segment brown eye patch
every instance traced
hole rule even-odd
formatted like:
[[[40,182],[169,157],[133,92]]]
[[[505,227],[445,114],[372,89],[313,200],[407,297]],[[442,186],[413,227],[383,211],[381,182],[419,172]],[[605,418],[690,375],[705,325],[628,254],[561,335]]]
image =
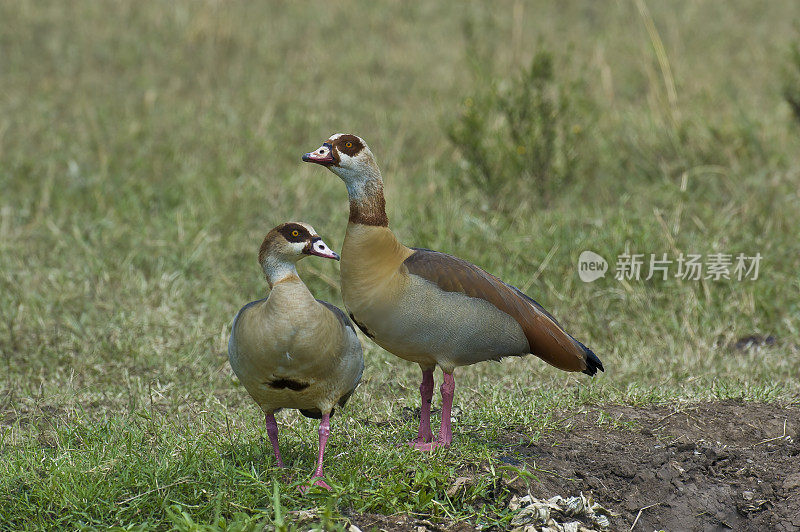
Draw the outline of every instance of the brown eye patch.
[[[277,230],[287,241],[294,243],[307,241],[311,238],[311,234],[301,225],[293,223],[286,223]]]
[[[347,155],[352,157],[358,154],[362,150],[364,146],[359,138],[354,135],[347,134],[340,137],[335,141],[335,146],[337,150]]]

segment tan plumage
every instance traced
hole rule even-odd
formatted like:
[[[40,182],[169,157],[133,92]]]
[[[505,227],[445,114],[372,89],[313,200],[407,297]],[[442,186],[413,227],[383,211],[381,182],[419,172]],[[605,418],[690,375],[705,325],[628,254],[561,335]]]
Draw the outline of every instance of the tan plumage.
[[[283,408],[299,409],[304,415],[322,419],[327,432],[327,421],[337,403],[343,406],[358,385],[364,366],[361,346],[351,322],[341,310],[331,304],[315,299],[296,272],[295,262],[309,253],[338,259],[308,225],[294,222],[280,225],[267,234],[259,254],[259,260],[272,289],[267,298],[249,303],[238,312],[233,322],[229,344],[229,358],[232,369],[246,390],[267,416],[267,425],[279,465],[281,461],[277,446],[277,430],[273,413]],[[319,476],[321,472],[322,451],[320,451]]]
[[[322,413],[331,412],[337,403],[343,404],[357,385],[363,366],[360,344],[355,333],[346,316],[339,317],[331,309],[315,299],[300,278],[293,276],[275,284],[267,298],[250,303],[239,312],[234,320],[229,345],[229,359],[235,374],[253,399],[266,414],[284,408],[298,409],[309,417],[319,417]]]
[[[438,365],[449,374],[456,367],[483,361],[532,353],[555,366],[568,371],[587,370],[585,349],[562,329],[554,318],[530,298],[476,266],[450,255],[426,250],[416,250],[401,245],[388,228],[349,224],[342,252],[342,292],[345,305],[354,320],[378,344],[400,357],[427,367]]]
[[[447,376],[457,367],[484,361],[532,353],[558,368],[569,371],[582,371],[590,375],[603,368],[599,359],[588,349],[569,335],[553,317],[531,298],[471,263],[444,253],[406,247],[399,242],[389,228],[384,206],[382,177],[372,154],[364,141],[355,135],[336,134],[317,150],[304,156],[304,160],[326,166],[346,183],[350,200],[350,216],[342,251],[341,276],[343,301],[352,319],[374,341],[397,356],[420,364],[423,370],[423,387],[427,387],[427,373],[438,364]],[[421,426],[420,438],[427,437]],[[423,408],[427,391],[423,390]]]
[[[557,368],[569,371],[583,371],[587,369],[584,348],[568,335],[553,317],[537,303],[520,291],[474,265],[453,256],[429,250],[418,249],[403,262],[411,275],[417,275],[431,282],[446,292],[459,292],[473,298],[483,299],[515,319],[524,332],[528,345],[526,352],[533,353]]]

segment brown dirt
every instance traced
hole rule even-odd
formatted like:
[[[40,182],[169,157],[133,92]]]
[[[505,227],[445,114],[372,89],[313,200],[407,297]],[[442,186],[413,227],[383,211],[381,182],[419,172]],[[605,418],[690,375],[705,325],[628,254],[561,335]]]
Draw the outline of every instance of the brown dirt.
[[[542,498],[590,493],[604,506],[621,515],[611,521],[614,529],[629,530],[641,510],[635,530],[696,530],[781,531],[800,530],[800,443],[797,439],[800,411],[799,407],[728,401],[675,407],[612,407],[601,410],[611,416],[607,423],[599,425],[600,411],[590,410],[564,420],[564,430],[548,434],[533,445],[513,446],[532,470],[535,465],[539,482],[531,485],[531,495]]]
[[[510,431],[500,461],[535,472],[537,481],[527,482],[519,479],[503,482],[520,495],[528,494],[544,500],[557,494],[566,497],[583,493],[619,515],[611,520],[611,530],[632,530],[707,531],[800,531],[800,442],[797,434],[800,427],[800,406],[726,401],[689,405],[639,407],[613,406],[560,415],[560,429],[544,435],[533,444],[519,444],[527,438]],[[439,523],[435,525],[405,516],[370,515],[353,516],[353,521],[364,530],[474,530],[468,523]],[[471,476],[484,473],[472,471]]]

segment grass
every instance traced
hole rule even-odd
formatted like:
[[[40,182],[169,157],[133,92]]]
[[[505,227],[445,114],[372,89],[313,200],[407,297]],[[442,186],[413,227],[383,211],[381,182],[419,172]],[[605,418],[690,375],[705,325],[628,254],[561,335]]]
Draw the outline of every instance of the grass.
[[[238,529],[298,526],[299,511],[312,510],[321,527],[343,526],[351,513],[413,514],[429,520],[505,526],[509,519],[502,481],[505,432],[531,439],[558,426],[554,412],[610,403],[647,404],[737,397],[754,401],[797,401],[800,267],[796,231],[800,224],[798,126],[781,92],[784,63],[797,34],[787,13],[799,14],[792,2],[704,4],[631,3],[572,5],[509,3],[499,8],[468,5],[349,2],[333,5],[190,2],[48,2],[1,3],[0,9],[0,270],[0,528]],[[595,380],[558,372],[532,357],[457,371],[455,448],[423,457],[399,445],[416,431],[409,407],[418,407],[418,371],[363,338],[367,360],[364,383],[333,425],[325,469],[335,492],[301,497],[295,487],[313,470],[317,426],[291,412],[278,417],[288,474],[275,471],[259,414],[230,374],[225,353],[229,323],[238,308],[267,291],[255,259],[260,239],[274,224],[291,219],[307,220],[335,248],[340,247],[347,216],[344,186],[332,175],[299,162],[299,156],[338,130],[359,133],[369,142],[385,174],[391,226],[406,243],[456,253],[526,290],[601,357],[608,371]],[[466,170],[445,132],[476,88],[464,25],[474,27],[495,79],[514,79],[540,49],[552,52],[556,77],[590,100],[596,115],[584,125],[591,161],[543,207],[533,187],[504,192],[490,202],[482,189],[455,185]],[[612,260],[621,253],[761,253],[764,258],[758,281],[618,281],[609,275],[589,285],[577,279],[577,256],[588,248]],[[316,295],[340,304],[336,263],[309,259],[300,264],[301,275]],[[777,343],[743,353],[729,346],[747,335],[774,335]],[[451,496],[446,491],[466,471],[479,480]]]

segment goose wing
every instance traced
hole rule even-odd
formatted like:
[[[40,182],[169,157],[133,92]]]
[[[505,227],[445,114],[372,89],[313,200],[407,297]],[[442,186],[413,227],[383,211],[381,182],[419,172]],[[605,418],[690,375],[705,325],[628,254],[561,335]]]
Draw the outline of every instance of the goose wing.
[[[483,299],[509,315],[519,323],[528,341],[531,353],[560,369],[570,371],[581,371],[593,376],[598,369],[603,370],[602,363],[591,351],[567,333],[555,318],[530,297],[473,264],[448,254],[419,248],[412,248],[415,252],[405,260],[404,264],[410,274],[418,276],[436,285],[442,290],[448,292],[460,292],[470,297]]]

